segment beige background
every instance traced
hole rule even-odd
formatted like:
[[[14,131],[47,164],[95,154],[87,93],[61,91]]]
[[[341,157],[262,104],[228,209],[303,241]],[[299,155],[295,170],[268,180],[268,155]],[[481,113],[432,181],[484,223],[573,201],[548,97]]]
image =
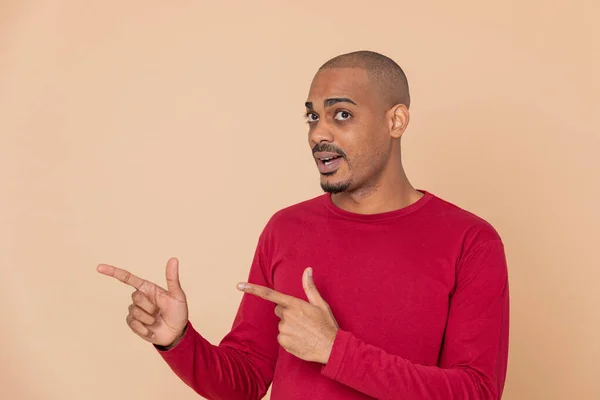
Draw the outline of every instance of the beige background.
[[[365,48],[383,52],[398,61],[408,74],[413,96],[411,123],[403,143],[406,168],[414,184],[481,215],[495,225],[505,240],[510,265],[512,305],[510,366],[504,399],[600,399],[600,329],[599,194],[600,8],[595,0],[566,2],[528,1],[297,2],[115,1],[1,1],[0,8],[0,225],[1,308],[0,399],[193,399],[198,397],[174,376],[150,346],[128,330],[125,319],[131,289],[96,273],[95,266],[101,262],[112,263],[164,284],[164,265],[170,256],[180,257],[182,282],[190,300],[192,321],[214,343],[228,331],[240,297],[234,284],[245,279],[258,234],[269,216],[277,209],[321,193],[307,143],[302,111],[310,80],[319,64],[342,52]]]

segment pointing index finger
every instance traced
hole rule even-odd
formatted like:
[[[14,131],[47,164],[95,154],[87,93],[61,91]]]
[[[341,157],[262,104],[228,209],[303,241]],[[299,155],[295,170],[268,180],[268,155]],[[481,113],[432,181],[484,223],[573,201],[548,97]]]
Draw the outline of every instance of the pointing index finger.
[[[271,302],[278,304],[282,306],[287,307],[291,306],[297,299],[291,296],[286,295],[267,287],[246,283],[241,283],[237,286],[240,291],[257,296]]]
[[[110,276],[124,283],[137,289],[141,287],[144,282],[144,280],[140,278],[126,270],[115,267],[111,265],[103,264],[97,265],[97,271],[105,275]]]

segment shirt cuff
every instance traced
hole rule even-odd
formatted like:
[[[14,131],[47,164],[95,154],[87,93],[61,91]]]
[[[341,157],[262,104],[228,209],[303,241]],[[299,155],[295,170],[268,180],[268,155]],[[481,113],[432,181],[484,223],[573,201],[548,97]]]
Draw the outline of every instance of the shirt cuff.
[[[335,380],[337,377],[345,361],[348,357],[348,344],[351,338],[351,333],[343,330],[338,330],[334,341],[329,359],[325,365],[321,368],[321,374],[331,379]]]

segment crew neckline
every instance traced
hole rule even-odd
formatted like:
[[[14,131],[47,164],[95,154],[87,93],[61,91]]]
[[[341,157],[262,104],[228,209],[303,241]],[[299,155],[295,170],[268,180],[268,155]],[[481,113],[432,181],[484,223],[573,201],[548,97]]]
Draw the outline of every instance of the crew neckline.
[[[385,212],[373,214],[362,214],[349,211],[341,208],[334,204],[331,193],[326,193],[323,197],[325,206],[328,210],[341,217],[357,221],[370,222],[384,221],[401,217],[411,214],[419,210],[435,197],[433,194],[426,190],[416,189],[424,195],[420,199],[413,203],[402,208]]]

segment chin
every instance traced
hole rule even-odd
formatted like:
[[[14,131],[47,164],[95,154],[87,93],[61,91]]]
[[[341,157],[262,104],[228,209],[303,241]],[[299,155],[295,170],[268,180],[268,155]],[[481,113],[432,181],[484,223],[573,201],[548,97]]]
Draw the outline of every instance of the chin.
[[[323,177],[321,181],[321,187],[324,192],[334,194],[345,192],[349,190],[352,186],[352,182],[350,179],[346,180],[335,180],[327,177]]]

